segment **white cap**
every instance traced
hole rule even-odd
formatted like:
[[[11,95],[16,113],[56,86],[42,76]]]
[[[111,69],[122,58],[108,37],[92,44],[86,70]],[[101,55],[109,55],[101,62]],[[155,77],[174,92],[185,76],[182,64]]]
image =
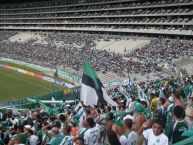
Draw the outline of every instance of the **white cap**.
[[[145,101],[145,102],[147,101],[143,98],[139,100],[141,101]]]
[[[126,119],[131,119],[134,123],[134,116],[128,115],[127,115],[123,118],[124,122]]]
[[[26,125],[23,127],[31,130],[32,129],[30,125]]]
[[[66,104],[66,107],[69,107],[70,105],[71,104]]]
[[[169,101],[174,102],[174,98],[170,96],[169,99]]]
[[[35,127],[32,127],[31,130],[34,131],[35,131]]]
[[[153,91],[150,93],[154,93],[155,95],[155,90],[151,90]]]

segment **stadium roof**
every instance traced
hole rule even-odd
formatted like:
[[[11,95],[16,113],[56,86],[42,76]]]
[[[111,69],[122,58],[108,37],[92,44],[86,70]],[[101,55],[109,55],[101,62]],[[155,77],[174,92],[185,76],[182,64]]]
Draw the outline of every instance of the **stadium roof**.
[[[52,0],[0,0],[0,3],[6,4],[11,3],[21,3],[30,2],[34,2],[47,1],[54,1]]]
[[[77,3],[82,3],[87,1],[91,2],[94,1],[92,2],[97,2],[97,0],[0,0],[0,4],[9,4],[22,3],[26,3],[30,2],[28,3],[33,2],[43,2],[47,1],[58,2],[56,1],[64,3],[65,1],[66,4]],[[130,1],[142,1],[140,0],[127,0]]]

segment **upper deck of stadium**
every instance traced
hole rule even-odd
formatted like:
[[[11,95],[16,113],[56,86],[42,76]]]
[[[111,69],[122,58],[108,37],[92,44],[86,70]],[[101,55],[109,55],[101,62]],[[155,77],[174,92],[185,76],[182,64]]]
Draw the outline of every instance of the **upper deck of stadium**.
[[[3,30],[47,30],[70,31],[74,31],[96,33],[113,33],[119,34],[134,35],[155,36],[160,35],[177,37],[186,38],[184,37],[191,38],[193,35],[193,0],[155,0],[157,1],[149,0],[77,0],[63,0],[48,1],[36,2],[28,0],[19,0],[15,1],[11,0],[10,4],[1,4],[0,9],[0,29]]]

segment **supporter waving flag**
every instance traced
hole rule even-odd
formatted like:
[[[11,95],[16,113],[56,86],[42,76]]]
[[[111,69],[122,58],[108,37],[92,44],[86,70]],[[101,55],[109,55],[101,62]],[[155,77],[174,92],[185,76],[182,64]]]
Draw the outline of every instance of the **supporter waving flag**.
[[[138,97],[140,100],[144,100],[147,101],[148,105],[149,104],[149,100],[147,96],[144,92],[139,85],[137,85],[138,91]]]
[[[113,106],[117,106],[117,103],[112,100],[108,95],[103,85],[97,76],[97,74],[96,73],[87,60],[84,60],[84,70],[82,78],[81,90],[81,94],[80,97],[82,102],[83,100],[84,105],[94,107],[94,105],[103,104],[109,104]]]
[[[129,95],[125,89],[121,86],[119,87],[119,91],[123,94],[127,101],[126,105],[128,106],[129,104],[132,100],[131,96]]]

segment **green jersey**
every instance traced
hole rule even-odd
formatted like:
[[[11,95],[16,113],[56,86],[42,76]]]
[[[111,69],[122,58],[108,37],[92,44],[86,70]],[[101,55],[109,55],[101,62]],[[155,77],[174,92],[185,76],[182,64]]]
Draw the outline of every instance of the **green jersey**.
[[[23,133],[20,133],[19,136],[20,142],[21,144],[25,144],[27,142],[28,138],[27,134]]]
[[[181,141],[181,137],[182,133],[188,130],[188,123],[184,120],[180,121],[174,121],[170,123],[167,125],[165,133],[168,138],[172,144],[175,143],[179,141]]]
[[[65,136],[62,140],[60,144],[61,145],[73,145],[73,137],[71,136]]]
[[[43,135],[42,130],[40,130],[37,132],[38,142],[41,143]]]
[[[184,87],[184,92],[186,97],[190,97],[189,96],[191,92],[191,86],[188,84],[187,83]]]
[[[81,130],[80,128],[78,132],[79,136],[84,137],[84,134],[87,130],[87,128],[81,128]]]
[[[65,136],[59,135],[51,139],[50,144],[51,145],[59,145],[64,137]]]
[[[2,141],[0,138],[0,145],[4,145],[3,139]]]
[[[5,131],[3,134],[3,138],[0,139],[2,140],[4,144],[8,144],[8,143],[10,139],[9,135],[10,135],[8,131]]]

